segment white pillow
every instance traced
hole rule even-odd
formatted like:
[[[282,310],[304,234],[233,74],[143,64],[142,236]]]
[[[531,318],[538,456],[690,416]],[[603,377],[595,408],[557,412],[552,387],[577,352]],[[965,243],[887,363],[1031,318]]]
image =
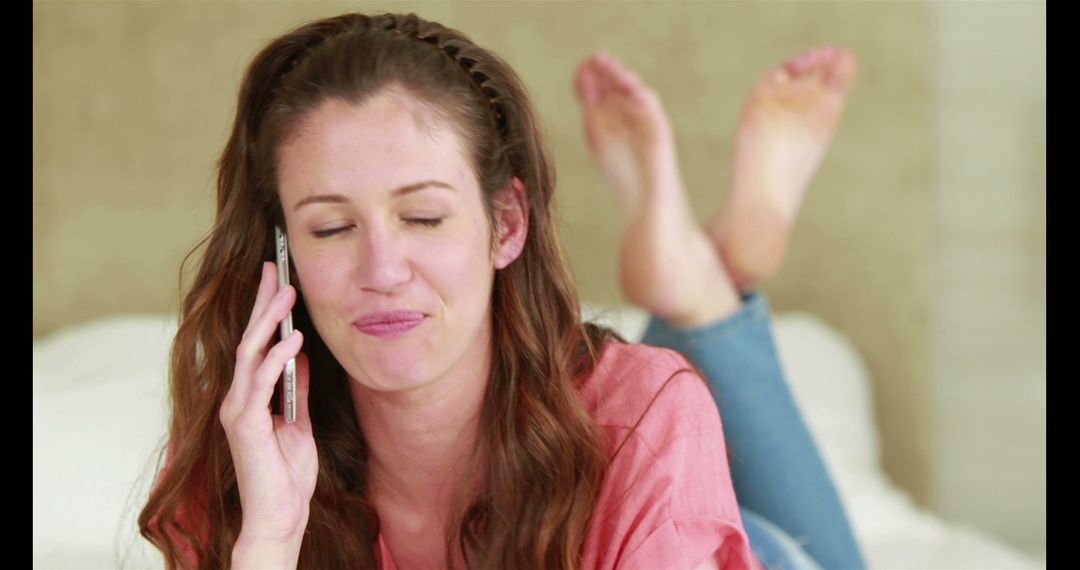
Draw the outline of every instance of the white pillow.
[[[125,549],[132,548],[126,567],[164,567],[162,558],[148,542],[138,537],[136,518],[149,491],[156,468],[154,452],[166,432],[167,361],[176,321],[159,316],[126,316],[95,321],[67,329],[34,343],[33,394],[33,480],[33,568],[118,568]]]

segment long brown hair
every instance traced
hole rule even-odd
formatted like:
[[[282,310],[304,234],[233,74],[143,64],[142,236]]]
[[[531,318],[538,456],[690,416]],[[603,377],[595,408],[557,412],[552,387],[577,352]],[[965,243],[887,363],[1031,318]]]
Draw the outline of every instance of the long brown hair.
[[[185,297],[170,362],[171,419],[167,461],[139,518],[140,532],[163,552],[170,568],[195,562],[201,568],[228,567],[241,522],[240,502],[230,452],[217,412],[232,382],[236,350],[253,306],[261,262],[272,258],[272,224],[285,223],[276,187],[276,150],[299,120],[331,97],[358,104],[390,86],[401,89],[434,108],[462,136],[481,187],[490,229],[495,227],[495,193],[517,176],[526,186],[529,214],[528,238],[520,258],[496,273],[492,297],[492,370],[469,476],[484,481],[477,496],[462,486],[446,531],[447,567],[454,567],[455,551],[475,568],[576,568],[607,464],[607,449],[579,397],[576,381],[593,371],[605,342],[620,338],[613,332],[582,321],[577,295],[555,229],[552,200],[556,173],[526,89],[510,66],[494,54],[475,45],[465,34],[412,15],[350,14],[308,23],[272,41],[252,61],[242,83],[233,131],[219,162],[217,215],[192,287]],[[304,331],[311,376],[310,411],[319,456],[319,474],[299,559],[301,568],[373,568],[380,521],[366,493],[367,447],[356,420],[344,371],[322,341],[305,309],[301,284],[293,322]]]

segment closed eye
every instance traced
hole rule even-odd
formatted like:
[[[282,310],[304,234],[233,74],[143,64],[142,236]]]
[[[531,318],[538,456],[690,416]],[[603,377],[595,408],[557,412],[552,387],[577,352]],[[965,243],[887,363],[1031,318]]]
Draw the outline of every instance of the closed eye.
[[[326,238],[331,236],[345,231],[351,228],[353,226],[347,226],[325,230],[317,230],[313,232],[314,236],[319,239]]]
[[[437,218],[425,219],[423,218],[410,218],[403,221],[413,225],[422,225],[428,227],[436,227],[442,224],[443,218]],[[320,239],[330,237],[348,230],[352,228],[352,225],[324,230],[317,230],[313,232],[315,237]]]

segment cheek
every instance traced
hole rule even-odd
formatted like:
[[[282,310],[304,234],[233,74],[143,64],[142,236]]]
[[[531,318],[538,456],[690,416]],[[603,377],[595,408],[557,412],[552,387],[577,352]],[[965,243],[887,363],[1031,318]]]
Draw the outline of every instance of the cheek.
[[[310,256],[301,261],[294,261],[300,281],[299,286],[304,296],[306,303],[313,309],[318,310],[329,305],[333,305],[333,300],[341,298],[342,289],[347,279],[346,270],[347,264],[336,261],[330,256]]]
[[[480,278],[491,267],[484,244],[473,237],[467,239],[449,240],[434,240],[425,247],[418,251],[416,257],[418,269],[427,280],[431,281],[432,286],[457,291],[475,289]]]
[[[488,294],[493,271],[486,233],[481,228],[452,237],[445,237],[430,240],[423,248],[417,251],[418,270],[429,285],[437,290],[444,302],[459,305],[479,306],[488,301],[483,295]]]

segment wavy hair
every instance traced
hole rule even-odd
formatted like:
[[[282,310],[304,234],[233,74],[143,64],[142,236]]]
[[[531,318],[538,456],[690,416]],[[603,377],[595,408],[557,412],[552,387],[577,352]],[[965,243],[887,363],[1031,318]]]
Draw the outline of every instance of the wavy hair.
[[[218,164],[216,221],[210,233],[183,261],[180,282],[192,253],[207,245],[184,303],[170,359],[171,418],[166,462],[139,517],[140,533],[164,553],[168,567],[226,568],[241,528],[241,510],[235,473],[218,410],[231,384],[237,349],[254,303],[261,262],[272,258],[272,224],[285,222],[276,186],[276,150],[302,118],[332,97],[358,105],[386,88],[399,88],[433,108],[462,138],[480,184],[490,229],[495,227],[496,192],[517,176],[525,185],[530,216],[527,240],[519,259],[496,273],[492,296],[492,369],[480,417],[480,430],[466,480],[484,481],[480,488],[462,484],[445,535],[448,569],[459,559],[474,568],[575,568],[607,466],[607,450],[578,394],[577,381],[594,370],[605,342],[624,340],[611,330],[582,322],[577,294],[556,233],[552,200],[556,174],[539,122],[523,83],[503,59],[475,45],[465,34],[410,14],[349,14],[305,24],[270,42],[253,60],[243,78],[233,130]],[[366,494],[368,450],[349,396],[347,377],[313,326],[299,287],[293,322],[304,331],[311,376],[310,411],[319,459],[319,474],[299,558],[300,568],[375,568],[379,518]]]

